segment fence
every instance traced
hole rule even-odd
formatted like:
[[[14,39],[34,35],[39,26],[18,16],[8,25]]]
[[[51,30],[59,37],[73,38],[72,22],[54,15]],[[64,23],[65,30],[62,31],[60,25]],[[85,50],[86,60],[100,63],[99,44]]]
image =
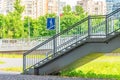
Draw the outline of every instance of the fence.
[[[0,51],[18,51],[25,50],[29,50],[38,44],[39,44],[48,39],[50,37],[41,37],[37,38],[33,38],[29,39],[25,38],[26,39],[0,39]]]

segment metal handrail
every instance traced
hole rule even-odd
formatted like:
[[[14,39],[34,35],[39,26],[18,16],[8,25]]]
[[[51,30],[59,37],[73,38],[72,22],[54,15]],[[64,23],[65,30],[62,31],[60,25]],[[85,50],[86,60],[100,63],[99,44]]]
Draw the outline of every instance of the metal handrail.
[[[41,46],[42,46],[50,41],[51,41],[57,37],[61,35],[75,27],[80,24],[88,20],[88,17],[85,18],[78,22],[74,24],[65,30],[60,33],[57,34],[53,36],[47,40],[40,44],[36,46],[30,50],[24,53],[23,56],[24,56],[35,50]]]
[[[105,15],[90,15],[90,19],[98,19],[105,18],[107,16]]]
[[[118,31],[119,29],[120,31],[120,28],[119,28],[115,30],[114,31],[107,34],[108,35],[112,34],[113,33]]]
[[[48,58],[50,58],[54,56],[55,59],[55,54],[53,54],[49,56],[37,63],[29,67],[30,68],[31,68],[39,64],[39,66],[41,66],[45,64],[46,62],[47,64],[47,60],[52,60]],[[82,45],[82,43],[86,43],[85,41],[88,40],[86,39],[90,37],[88,36],[85,37],[80,40]],[[119,30],[120,30],[120,28],[108,34],[107,35],[106,37],[111,34]],[[82,42],[84,39],[86,40],[83,42]],[[70,45],[76,44],[74,43]],[[59,50],[56,54],[59,52],[60,52]],[[62,51],[62,50],[61,49],[61,51]],[[60,53],[60,55],[61,55],[61,54]]]
[[[113,15],[119,12],[120,10],[120,8],[119,8],[114,11],[106,15],[107,19],[108,18]]]
[[[35,50],[35,48],[38,48],[43,45],[47,43],[58,36],[60,35],[58,33],[57,36],[52,36],[54,37],[50,38],[44,42],[34,48],[30,51],[27,53],[29,53]],[[37,63],[36,64],[29,67],[30,68],[38,64],[39,63],[41,63],[45,61],[49,59],[48,58],[55,55],[56,54],[58,53],[55,53],[51,55],[46,57],[46,58]],[[62,44],[57,47],[58,48],[62,47],[64,45],[70,41],[70,42],[74,40],[75,39],[77,39],[75,37]],[[89,37],[87,36],[86,36],[82,38],[78,41],[81,41]],[[67,30],[68,31],[74,27],[71,27],[64,32],[63,32],[64,34]],[[89,19],[83,19],[83,22],[87,21]],[[77,25],[73,25],[75,26],[79,25],[78,23]],[[86,34],[88,31],[85,31]],[[53,50],[49,51],[49,52],[53,52],[51,51]],[[81,25],[81,20],[80,23]],[[25,55],[24,54],[24,56],[25,56]],[[43,64],[41,64],[41,65],[42,65]]]
[[[79,24],[80,24],[88,20],[88,17],[85,18],[74,24],[65,30],[60,33],[57,34],[53,36],[47,40],[40,44],[36,46],[30,50],[26,52],[23,54],[24,56],[28,54],[41,46],[42,46],[52,40],[60,35],[61,35],[75,27]],[[99,16],[90,16],[90,18],[103,18],[107,15],[101,15]]]
[[[37,68],[38,66],[36,66],[37,65],[39,64],[39,66],[41,66],[48,62],[47,61],[51,60],[50,58],[53,57],[52,59],[53,59],[57,57],[55,55],[63,50],[57,52],[55,54],[50,55],[44,59],[39,62],[29,67],[30,68],[34,67],[35,65]],[[82,45],[82,41],[86,42],[84,40],[85,39],[86,40],[89,36],[86,36],[80,40]],[[74,43],[70,45],[76,44]],[[62,55],[61,53],[60,55]],[[54,56],[54,57],[53,56]]]
[[[44,42],[40,44],[28,51],[24,53],[23,57],[24,57],[33,51],[44,45],[53,40],[57,38],[61,35],[69,31],[74,28],[80,24],[84,23],[84,22],[89,20],[91,18],[87,17],[78,22],[74,24],[65,30],[60,33],[57,34],[50,38]],[[29,68],[33,67],[37,64],[41,63],[41,65],[42,65],[50,59],[48,58],[52,57],[52,59],[54,59],[59,51],[57,52],[56,52],[53,54],[40,61],[39,62],[34,64],[31,66],[29,66]],[[106,15],[99,17],[97,15],[97,18],[102,18],[103,17],[107,19],[111,16],[119,12],[120,10],[120,8],[115,11],[107,15]],[[89,35],[88,35],[83,38],[78,41],[85,42],[83,40],[89,37]],[[96,26],[99,26],[105,24],[107,24],[105,20],[102,24],[102,21],[101,23]],[[95,19],[93,15],[91,19]],[[59,48],[62,44],[57,47]],[[70,44],[69,46],[73,44],[75,43]],[[107,36],[109,33],[106,34],[106,35]],[[59,50],[61,51],[64,49]],[[68,47],[67,45],[66,47]],[[96,17],[96,16],[95,15],[95,17]],[[89,23],[89,22],[88,21],[88,23]],[[89,26],[89,25],[88,24],[88,26]],[[106,27],[106,29],[107,29],[107,28]],[[88,28],[88,30],[89,30],[89,29]],[[63,42],[63,44],[64,44],[64,43]],[[28,69],[28,68],[27,67],[27,69]]]
[[[66,32],[66,31],[68,31],[73,28],[77,25],[85,21],[88,20],[88,17],[85,18],[75,24],[74,24],[65,30],[63,31],[62,32],[55,35],[47,40],[33,48],[32,49],[26,52],[23,55],[25,56],[26,55],[28,54],[34,50],[45,44],[45,43],[47,43],[48,41],[51,41],[53,39]],[[103,17],[106,16],[107,18],[120,11],[120,8],[118,8],[118,9],[110,13],[108,15],[100,15],[100,16],[103,16]],[[96,16],[91,16],[91,17],[96,17]],[[98,16],[97,16],[98,17]]]

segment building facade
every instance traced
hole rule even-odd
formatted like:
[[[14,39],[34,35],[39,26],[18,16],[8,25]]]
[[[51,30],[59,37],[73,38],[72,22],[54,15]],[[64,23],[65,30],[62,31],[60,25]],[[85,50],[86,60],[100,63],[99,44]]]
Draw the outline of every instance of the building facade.
[[[25,6],[25,9],[22,15],[24,16],[22,17],[27,16],[29,16],[33,18],[36,18],[40,16],[40,15],[44,15],[48,13],[57,13],[58,9],[58,4],[57,0],[21,0],[21,5]],[[9,12],[13,11],[14,9],[13,5],[14,7],[14,1],[16,0],[0,0],[0,14],[7,14]]]
[[[21,4],[24,6],[25,6],[24,12],[23,13],[23,17],[26,16],[33,17],[31,18],[36,18],[41,15],[43,15],[43,10],[42,12],[43,8],[44,7],[41,7],[43,4],[42,0],[22,0]]]
[[[119,2],[115,4],[114,3],[112,9],[113,11],[119,8],[120,8],[120,2]]]
[[[29,16],[33,18],[36,18],[42,15],[44,15],[48,13],[56,13],[57,11],[57,2],[54,0],[22,0],[22,5],[26,6],[25,7],[25,9],[23,13],[23,16]]]
[[[60,14],[64,13],[63,12],[63,7],[66,6],[66,2],[60,2]]]
[[[88,13],[90,15],[105,15],[106,13],[106,2],[105,1],[101,1],[89,0],[78,0],[77,3],[77,5],[79,5],[83,7],[84,11]]]
[[[10,12],[14,10],[13,6],[14,2],[14,0],[0,0],[0,14],[8,14],[6,13]]]
[[[118,6],[117,2],[118,4],[120,1],[120,0],[106,0],[107,6],[107,14],[111,12],[117,8],[115,5],[117,5]],[[114,7],[115,7],[115,8],[114,9]]]

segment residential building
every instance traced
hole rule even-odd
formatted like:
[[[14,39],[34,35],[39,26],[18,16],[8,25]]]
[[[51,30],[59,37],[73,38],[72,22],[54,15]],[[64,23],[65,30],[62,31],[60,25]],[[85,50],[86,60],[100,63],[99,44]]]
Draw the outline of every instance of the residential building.
[[[36,18],[40,16],[41,15],[45,15],[47,11],[47,7],[46,9],[47,5],[47,0],[22,0],[21,4],[26,7],[25,8],[25,9],[23,13],[23,18],[25,16],[29,16],[33,18]]]
[[[101,1],[89,0],[78,0],[77,3],[77,5],[79,5],[83,7],[84,11],[88,13],[90,15],[105,15],[106,13],[106,2],[105,1]]]
[[[10,12],[14,10],[13,6],[14,2],[14,0],[0,0],[0,14],[8,14],[6,13]]]
[[[115,8],[113,8],[113,4],[115,7],[116,4],[120,2],[120,0],[106,0],[107,8],[107,14],[113,11]]]
[[[119,2],[115,4],[114,3],[112,9],[113,11],[119,8],[120,8],[120,2]]]
[[[60,2],[60,13],[61,15],[63,13],[63,9],[65,5],[66,7],[66,2]]]
[[[4,1],[2,0],[0,0],[0,14],[6,13],[4,11],[3,5],[4,7]]]
[[[26,7],[25,8],[25,9],[23,13],[23,18],[25,16],[29,16],[33,18],[37,18],[39,16],[43,14],[41,4],[42,6],[42,2],[39,2],[43,0],[22,0],[21,4]]]
[[[37,18],[38,16],[47,14],[48,13],[57,13],[58,11],[58,4],[57,0],[21,0],[21,4],[26,7],[25,8],[25,9],[23,13],[23,18],[25,16],[29,16],[33,18]],[[0,0],[0,14],[7,14],[9,12],[13,11],[14,9],[13,5],[14,7],[14,1],[16,0]],[[63,5],[62,6],[63,8]]]
[[[113,4],[112,11],[116,10],[116,9],[120,8],[120,2],[119,2],[115,4]],[[118,17],[119,16],[120,18],[119,13],[115,14],[114,18],[115,16]]]
[[[57,13],[58,9],[57,5],[58,7],[58,3],[57,0],[49,0],[46,2],[48,2],[46,7],[48,8],[47,12],[48,11],[47,13]]]

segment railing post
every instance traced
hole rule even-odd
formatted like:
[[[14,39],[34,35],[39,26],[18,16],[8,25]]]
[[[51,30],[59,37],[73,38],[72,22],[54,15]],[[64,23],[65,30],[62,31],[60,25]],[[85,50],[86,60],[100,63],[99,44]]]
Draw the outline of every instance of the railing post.
[[[26,68],[26,57],[23,53],[23,73],[26,71],[24,71]]]
[[[53,52],[55,55],[57,48],[57,39],[55,37],[53,40]]]
[[[88,35],[90,38],[91,34],[91,29],[92,31],[91,22],[91,18],[92,17],[88,16]]]
[[[106,25],[105,28],[106,26],[106,32],[105,30],[106,34],[107,37],[108,32],[108,18],[106,14],[106,21],[105,19],[106,23],[105,21]]]

